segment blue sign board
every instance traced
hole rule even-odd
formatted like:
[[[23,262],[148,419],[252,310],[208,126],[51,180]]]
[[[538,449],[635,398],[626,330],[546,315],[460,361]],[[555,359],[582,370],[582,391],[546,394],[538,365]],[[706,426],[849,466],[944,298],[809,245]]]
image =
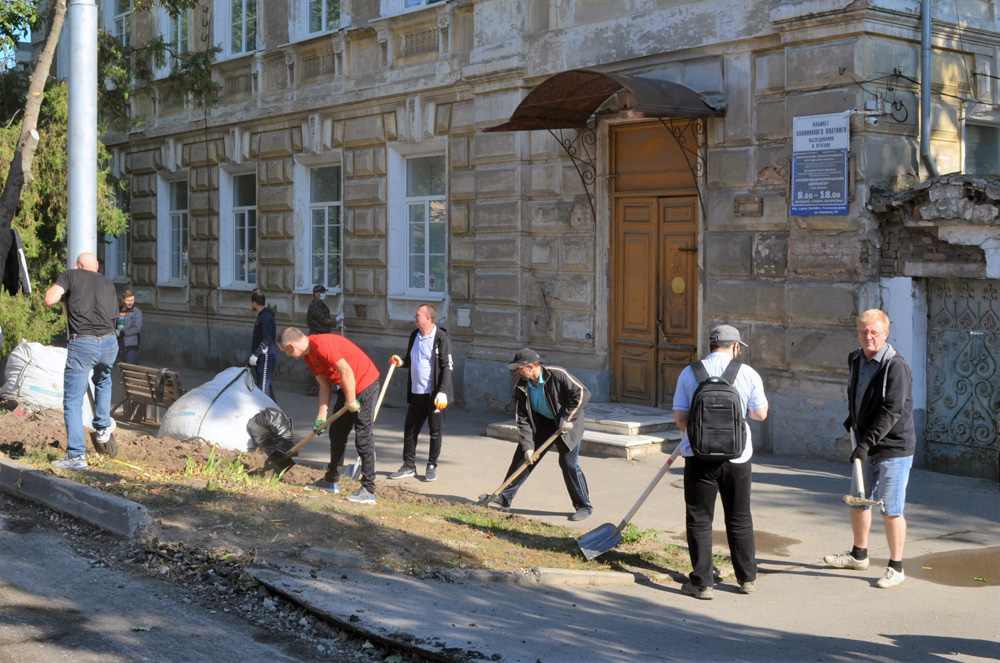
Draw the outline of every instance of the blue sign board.
[[[848,178],[847,174],[848,156],[847,150],[827,150],[814,152],[792,153],[792,164],[791,214],[797,216],[824,215],[848,215]]]

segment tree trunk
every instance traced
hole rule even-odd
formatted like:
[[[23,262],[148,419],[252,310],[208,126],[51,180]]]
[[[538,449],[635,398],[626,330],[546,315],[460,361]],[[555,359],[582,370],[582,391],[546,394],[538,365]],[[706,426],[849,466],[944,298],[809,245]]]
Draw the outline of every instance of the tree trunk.
[[[8,231],[17,212],[23,190],[33,179],[31,170],[39,137],[37,126],[46,84],[67,11],[67,0],[55,0],[46,22],[46,40],[30,79],[19,143],[10,164],[9,170],[3,190],[0,194],[0,276],[2,276],[10,240]]]

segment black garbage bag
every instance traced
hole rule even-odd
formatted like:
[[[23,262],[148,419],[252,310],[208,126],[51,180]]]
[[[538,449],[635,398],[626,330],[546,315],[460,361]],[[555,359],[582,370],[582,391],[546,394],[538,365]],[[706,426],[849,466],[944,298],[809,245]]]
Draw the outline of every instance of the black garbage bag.
[[[269,455],[276,451],[286,452],[294,446],[291,421],[285,413],[277,408],[266,408],[257,413],[247,424],[247,431],[256,448],[260,449]]]
[[[9,443],[4,443],[0,444],[0,452],[6,455],[13,460],[16,460],[26,455],[26,450],[22,442],[18,440],[15,440]]]

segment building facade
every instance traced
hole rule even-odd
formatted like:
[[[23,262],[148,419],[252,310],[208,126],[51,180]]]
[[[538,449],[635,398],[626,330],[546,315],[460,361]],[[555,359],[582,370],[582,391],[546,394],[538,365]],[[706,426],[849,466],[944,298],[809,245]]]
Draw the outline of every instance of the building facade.
[[[917,422],[932,428],[964,411],[952,405],[931,423],[926,412],[944,383],[952,384],[957,351],[934,365],[935,311],[948,310],[950,278],[970,281],[977,302],[1000,289],[1000,271],[992,268],[991,220],[978,223],[980,235],[939,227],[974,225],[970,220],[928,221],[871,201],[922,187],[940,172],[997,173],[1000,160],[996,85],[1000,37],[994,1],[812,0],[789,2],[638,0],[205,0],[178,19],[159,12],[131,12],[127,0],[101,0],[102,27],[135,44],[159,35],[180,50],[220,47],[213,69],[223,102],[212,109],[136,97],[141,126],[127,135],[107,137],[120,173],[130,179],[130,236],[109,239],[105,260],[110,276],[134,289],[145,314],[144,360],[216,368],[245,363],[251,330],[250,291],[261,287],[282,325],[302,326],[314,283],[324,284],[348,334],[382,365],[403,348],[417,306],[433,302],[454,343],[458,400],[469,409],[502,409],[510,400],[509,357],[525,344],[584,379],[596,398],[670,408],[676,375],[707,348],[707,329],[720,322],[736,325],[750,344],[748,359],[765,379],[773,414],[754,434],[757,446],[776,452],[834,458],[845,415],[846,356],[857,344],[852,321],[861,310],[882,306],[894,320],[890,340],[914,367]],[[794,119],[822,115],[847,118],[846,213],[792,215]],[[962,426],[947,427],[930,454],[922,436],[917,458],[963,472],[996,477],[998,376],[988,370],[971,388],[987,391],[981,416],[993,424],[959,447]],[[988,314],[979,311],[974,326],[956,330],[996,348]],[[927,191],[971,199],[973,188],[941,185]],[[281,364],[278,380],[306,379],[303,367]],[[922,32],[922,4],[934,6],[929,40]],[[921,81],[922,53],[929,51],[930,71]],[[930,97],[930,117],[921,120],[922,95]],[[921,128],[930,139],[922,156]]]

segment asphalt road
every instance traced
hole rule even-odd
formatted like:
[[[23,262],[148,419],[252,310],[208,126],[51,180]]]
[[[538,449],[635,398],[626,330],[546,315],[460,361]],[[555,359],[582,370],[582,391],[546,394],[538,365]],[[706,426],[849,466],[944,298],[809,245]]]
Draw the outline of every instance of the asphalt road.
[[[74,550],[72,542],[56,528],[41,526],[25,505],[0,493],[0,663],[65,661],[75,663],[106,663],[150,661],[180,663],[237,661],[241,663],[321,660],[296,642],[275,643],[275,636],[236,617],[199,606],[193,601],[185,602],[184,590],[168,583],[99,565]]]

